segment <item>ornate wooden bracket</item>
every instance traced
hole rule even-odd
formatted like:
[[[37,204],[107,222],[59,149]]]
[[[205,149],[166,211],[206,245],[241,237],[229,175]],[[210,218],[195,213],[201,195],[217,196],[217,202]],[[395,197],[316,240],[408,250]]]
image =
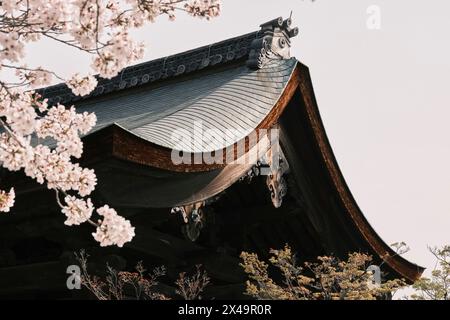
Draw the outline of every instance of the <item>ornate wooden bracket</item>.
[[[247,172],[248,173],[239,180],[251,182],[256,176],[266,176],[266,184],[270,192],[272,202],[275,208],[280,208],[283,200],[287,193],[287,183],[284,176],[289,170],[289,165],[280,148],[277,148],[275,153],[271,147],[260,161]]]
[[[272,154],[272,148],[270,148],[266,155],[266,162],[269,166],[270,171],[269,172],[266,179],[266,184],[270,192],[272,202],[275,208],[280,208],[282,204],[283,199],[287,193],[287,183],[284,177],[284,175],[288,172],[289,168],[288,162],[286,160],[283,153],[279,147],[276,154]]]
[[[205,218],[204,209],[205,202],[201,202],[193,204],[184,206],[182,206],[172,208],[171,213],[177,214],[181,214],[185,225],[182,226],[182,231],[185,237],[193,242],[197,240],[200,235],[202,229],[204,228],[206,220]]]
[[[195,203],[190,205],[180,206],[172,208],[171,213],[176,214],[181,214],[184,224],[182,227],[182,232],[185,237],[193,242],[195,242],[199,238],[202,229],[206,226],[207,219],[207,212],[209,217],[213,210],[207,206],[213,203],[219,199],[220,195],[216,196],[211,198],[204,201]]]

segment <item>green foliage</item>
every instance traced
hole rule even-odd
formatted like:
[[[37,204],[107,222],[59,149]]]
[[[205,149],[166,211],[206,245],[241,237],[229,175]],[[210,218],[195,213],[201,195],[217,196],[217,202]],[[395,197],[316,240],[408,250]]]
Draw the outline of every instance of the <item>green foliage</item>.
[[[319,257],[317,262],[311,263],[306,263],[301,266],[296,264],[296,260],[289,245],[281,250],[271,250],[270,264],[277,268],[281,274],[283,279],[280,284],[275,282],[269,274],[268,269],[269,265],[259,259],[256,254],[243,252],[241,255],[242,261],[241,265],[249,278],[246,284],[246,294],[257,299],[268,300],[369,300],[389,298],[393,292],[405,286],[405,282],[399,279],[387,281],[380,284],[373,284],[373,273],[366,271],[373,258],[365,254],[359,253],[350,253],[346,262],[331,256]]]
[[[410,296],[415,300],[450,300],[450,244],[440,249],[438,248],[429,248],[430,252],[437,258],[437,265],[431,274],[431,278],[423,277],[416,282],[413,286],[416,292]]]

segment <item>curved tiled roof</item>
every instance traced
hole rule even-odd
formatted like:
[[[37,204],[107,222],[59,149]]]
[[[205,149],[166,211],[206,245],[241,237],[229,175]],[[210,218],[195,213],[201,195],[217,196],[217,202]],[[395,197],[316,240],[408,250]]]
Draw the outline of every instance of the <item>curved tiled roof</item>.
[[[114,124],[147,141],[166,148],[187,152],[209,152],[225,148],[248,136],[268,115],[284,90],[297,63],[295,59],[273,60],[261,69],[252,70],[244,65],[208,74],[195,78],[191,78],[187,81],[172,83],[148,90],[142,90],[131,95],[114,96],[106,97],[100,101],[92,100],[80,103],[77,107],[78,112],[95,112],[99,120],[93,132]],[[198,133],[200,127],[204,130],[215,130],[216,136],[202,143]],[[194,139],[175,140],[172,136],[176,131],[184,136],[189,135]]]
[[[83,97],[75,96],[65,84],[60,84],[40,89],[39,93],[49,99],[49,104],[64,103],[62,104],[74,103],[87,98],[96,97],[111,93],[133,88],[195,72],[201,70],[229,63],[238,60],[247,58],[251,50],[252,41],[260,37],[262,33],[260,30],[237,37],[185,52],[131,66],[126,68],[115,77],[111,79],[98,78],[98,86],[90,95]]]
[[[175,165],[170,160],[170,150],[196,153],[222,150],[245,138],[256,128],[269,128],[278,123],[281,133],[281,142],[296,186],[291,193],[300,203],[303,198],[310,198],[305,208],[306,221],[318,236],[322,247],[330,251],[337,249],[369,251],[377,256],[399,275],[412,282],[419,277],[423,269],[399,257],[378,235],[363,215],[345,182],[329,143],[318,110],[308,69],[288,54],[286,42],[293,32],[281,18],[262,25],[262,31],[246,35],[170,57],[128,68],[118,77],[109,81],[101,79],[98,89],[86,99],[76,98],[61,85],[41,90],[51,103],[74,101],[79,112],[95,112],[99,122],[87,138],[86,158],[109,157],[120,160],[126,166],[139,165],[140,175],[100,167],[113,183],[102,185],[102,191],[110,201],[129,206],[139,203],[143,207],[161,207],[189,204],[211,198],[226,190],[248,171],[249,166],[197,164]],[[192,137],[199,136],[195,128],[201,124],[202,130],[213,129],[219,137],[212,138],[209,145],[172,140],[173,133],[178,132]],[[170,78],[170,81],[159,81],[153,84],[148,83]]]

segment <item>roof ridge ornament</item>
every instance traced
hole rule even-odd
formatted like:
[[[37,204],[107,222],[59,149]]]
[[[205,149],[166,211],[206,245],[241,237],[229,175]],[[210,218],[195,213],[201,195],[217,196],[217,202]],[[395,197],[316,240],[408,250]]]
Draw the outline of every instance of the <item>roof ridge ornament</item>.
[[[290,59],[290,51],[291,43],[290,39],[298,35],[299,31],[297,27],[293,28],[291,27],[292,23],[291,17],[285,20],[281,17],[272,20],[261,25],[260,26],[259,36],[251,42],[251,48],[247,62],[247,66],[252,69],[261,69],[268,61],[273,60]]]

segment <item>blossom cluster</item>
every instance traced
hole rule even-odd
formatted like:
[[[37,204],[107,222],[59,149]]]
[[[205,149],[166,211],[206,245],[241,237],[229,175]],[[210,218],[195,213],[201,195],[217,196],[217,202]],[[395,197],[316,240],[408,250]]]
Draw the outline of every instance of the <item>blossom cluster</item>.
[[[186,11],[191,15],[194,16],[209,18],[218,16],[220,11],[220,1],[216,0],[193,0],[185,4]]]
[[[67,219],[64,223],[69,226],[75,225],[79,225],[87,221],[91,218],[94,209],[92,204],[91,199],[84,200],[71,196],[66,196],[65,198],[66,206],[63,207],[62,212],[66,215]]]
[[[125,243],[131,241],[135,234],[134,230],[135,228],[131,226],[130,222],[117,214],[115,210],[106,205],[96,210],[98,211],[96,212],[103,217],[103,221],[99,221],[99,225],[97,228],[95,233],[93,233],[94,239],[101,243],[99,245],[104,246],[116,245],[121,248]]]
[[[11,188],[9,192],[6,192],[2,190],[0,190],[0,212],[9,212],[11,207],[14,205],[15,197],[15,192],[13,188]]]
[[[0,165],[11,171],[22,170],[28,176],[56,191],[57,201],[66,217],[65,225],[72,226],[87,222],[95,225],[97,229],[93,236],[103,246],[116,245],[121,247],[134,237],[134,230],[129,221],[118,215],[115,210],[107,206],[95,210],[103,219],[96,222],[91,220],[95,207],[89,197],[98,182],[93,170],[82,167],[72,160],[81,158],[83,151],[82,136],[87,134],[97,123],[95,114],[77,112],[75,107],[58,104],[51,106],[33,89],[51,84],[55,78],[65,82],[75,95],[86,96],[95,89],[99,78],[114,78],[123,68],[143,58],[144,46],[132,38],[130,30],[155,21],[158,16],[165,15],[174,20],[176,10],[180,9],[192,16],[208,19],[217,16],[221,5],[216,0],[11,0],[1,0],[0,5],[0,70],[12,70],[17,80],[11,81],[0,79]],[[24,64],[26,45],[44,38],[63,44],[92,56],[91,70],[98,76],[76,74],[68,79],[63,78],[50,70],[40,67],[30,67]],[[8,192],[0,190],[0,212],[9,212],[14,203],[15,193],[13,188]]]
[[[84,96],[89,94],[96,88],[97,84],[97,80],[92,75],[82,76],[78,73],[77,73],[68,81],[67,82],[67,86],[71,89],[74,94],[80,96]]]

